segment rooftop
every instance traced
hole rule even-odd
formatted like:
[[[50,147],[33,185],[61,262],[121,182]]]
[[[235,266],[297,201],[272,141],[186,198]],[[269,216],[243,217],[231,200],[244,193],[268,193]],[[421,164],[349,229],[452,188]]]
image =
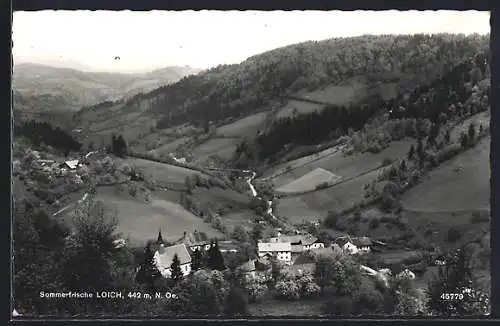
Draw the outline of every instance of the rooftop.
[[[357,238],[353,238],[352,240],[353,244],[354,244],[359,247],[360,246],[362,247],[367,246],[371,246],[372,244],[372,242],[370,238],[366,237],[361,237]]]
[[[291,251],[292,248],[290,243],[288,242],[280,242],[272,243],[268,242],[270,243],[258,243],[258,250],[262,252],[267,252],[286,251]]]
[[[174,246],[164,247],[160,247],[155,254],[155,256],[157,255],[160,262],[164,267],[169,268],[171,265],[175,254],[177,254],[181,265],[186,264],[191,262],[191,257],[185,245],[183,244],[172,245]]]

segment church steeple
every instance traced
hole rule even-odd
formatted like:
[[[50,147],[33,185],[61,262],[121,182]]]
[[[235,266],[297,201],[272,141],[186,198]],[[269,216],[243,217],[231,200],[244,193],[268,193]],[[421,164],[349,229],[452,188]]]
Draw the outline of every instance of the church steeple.
[[[157,239],[156,244],[161,244],[165,243],[163,241],[161,230],[161,228],[159,228],[158,238]]]

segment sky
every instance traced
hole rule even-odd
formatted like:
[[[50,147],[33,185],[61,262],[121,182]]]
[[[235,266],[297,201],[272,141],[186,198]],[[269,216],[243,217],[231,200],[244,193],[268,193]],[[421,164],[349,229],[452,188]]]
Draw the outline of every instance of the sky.
[[[14,63],[30,62],[69,67],[90,71],[129,72],[143,72],[169,66],[188,66],[204,69],[223,64],[239,63],[251,56],[279,47],[311,40],[322,40],[337,37],[347,37],[368,34],[460,33],[469,34],[475,33],[486,34],[490,31],[489,12],[467,11],[354,11],[350,12],[332,11],[156,11],[143,12],[123,11],[59,11],[48,10],[35,12],[14,12],[13,17],[13,53]]]

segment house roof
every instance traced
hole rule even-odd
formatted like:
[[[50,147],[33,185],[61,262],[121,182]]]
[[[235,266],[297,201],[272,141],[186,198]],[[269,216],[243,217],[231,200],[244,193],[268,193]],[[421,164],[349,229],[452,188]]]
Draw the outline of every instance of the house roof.
[[[292,247],[291,248],[291,243],[287,242],[278,242],[276,243],[258,243],[258,250],[262,252],[266,252],[285,251],[291,251]]]
[[[301,245],[291,244],[291,252],[296,253],[298,253],[303,251],[303,245]]]
[[[335,242],[338,246],[342,247],[349,242],[350,242],[348,238],[338,238]]]
[[[274,237],[269,239],[269,242],[289,242],[293,244],[309,245],[315,243],[317,240],[317,238],[311,235],[305,234],[307,235],[282,235],[278,237]]]
[[[66,161],[63,163],[72,169],[76,168],[78,166],[79,160],[68,160],[70,161]]]
[[[174,246],[166,247],[161,247],[156,253],[161,264],[166,268],[170,268],[175,254],[177,254],[181,265],[186,264],[191,262],[191,257],[185,245],[183,244],[179,244]]]
[[[353,244],[357,245],[355,246],[360,246],[362,247],[367,246],[371,246],[372,245],[372,241],[367,237],[358,237],[360,238],[356,238],[352,239]]]

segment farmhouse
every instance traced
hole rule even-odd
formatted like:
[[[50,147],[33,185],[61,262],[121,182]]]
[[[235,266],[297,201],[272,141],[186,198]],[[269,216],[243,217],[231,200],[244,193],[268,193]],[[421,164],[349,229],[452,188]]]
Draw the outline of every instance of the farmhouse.
[[[258,256],[263,257],[269,255],[276,258],[280,261],[286,264],[291,264],[291,250],[292,250],[290,242],[269,242],[265,243],[261,242],[262,243],[258,243]]]
[[[343,251],[344,252],[350,254],[356,254],[359,252],[358,247],[354,244],[353,244],[349,238],[340,238],[335,241],[335,242]]]
[[[352,240],[352,242],[358,249],[359,253],[368,253],[371,251],[372,241],[367,237],[361,237],[357,238],[353,238]]]
[[[171,270],[170,268],[172,264],[174,256],[177,255],[179,259],[181,271],[182,271],[184,276],[188,276],[191,271],[191,257],[185,245],[183,244],[178,244],[170,247],[166,247],[161,243],[159,249],[155,252],[154,257],[155,264],[160,272],[165,278],[169,278],[171,275]]]
[[[300,252],[312,249],[324,248],[324,244],[315,237],[311,235],[307,234],[303,234],[301,235],[294,235],[290,236],[282,235],[275,237],[269,239],[269,242],[290,242],[292,246],[292,252]]]

